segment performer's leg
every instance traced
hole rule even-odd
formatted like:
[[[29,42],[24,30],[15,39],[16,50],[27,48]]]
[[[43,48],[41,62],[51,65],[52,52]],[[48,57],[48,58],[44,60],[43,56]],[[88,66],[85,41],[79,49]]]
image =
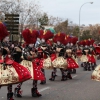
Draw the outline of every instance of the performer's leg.
[[[95,61],[94,65],[94,69],[97,65],[97,64]]]
[[[72,79],[71,73],[70,69],[67,69],[67,78]]]
[[[94,63],[92,63],[92,70],[94,70],[96,66],[96,62]]]
[[[33,80],[33,88],[31,89],[32,97],[38,97],[43,96],[38,92],[37,87],[37,80]]]
[[[76,74],[76,69],[74,67],[72,70],[73,75],[74,74]]]
[[[87,70],[88,66],[87,62],[83,62],[83,67],[86,72]]]
[[[96,63],[91,63],[91,69],[94,70],[96,65]]]
[[[14,90],[14,96],[18,97],[22,97],[22,93],[21,88],[22,82],[21,84],[20,82]]]
[[[13,98],[12,85],[8,85],[7,90],[8,88],[7,99],[8,100],[15,100]]]
[[[92,65],[92,63],[87,62],[88,70],[89,71],[91,71]]]
[[[61,74],[62,74],[62,78],[61,81],[63,81],[67,80],[67,77],[65,73],[64,69],[60,68]]]
[[[54,68],[51,74],[51,78],[48,80],[54,81],[56,76],[57,69],[55,68]]]
[[[81,63],[81,67],[84,67],[83,62]]]
[[[41,81],[40,85],[41,84],[46,84],[46,77],[45,78],[45,80]],[[42,67],[41,71],[43,72],[44,76],[45,76],[45,71]]]

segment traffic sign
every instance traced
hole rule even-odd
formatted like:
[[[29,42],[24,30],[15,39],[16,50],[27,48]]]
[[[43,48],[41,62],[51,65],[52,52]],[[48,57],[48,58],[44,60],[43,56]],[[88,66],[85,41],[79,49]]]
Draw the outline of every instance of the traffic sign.
[[[9,30],[11,34],[19,34],[19,14],[5,14],[5,22],[7,26],[8,32]]]

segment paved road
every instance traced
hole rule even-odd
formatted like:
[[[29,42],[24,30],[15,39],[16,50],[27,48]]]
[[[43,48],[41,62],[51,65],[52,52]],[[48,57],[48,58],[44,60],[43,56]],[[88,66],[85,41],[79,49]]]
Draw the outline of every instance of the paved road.
[[[51,70],[46,70],[47,84],[43,85],[40,85],[39,83],[41,82],[38,82],[38,87],[38,88],[42,95],[42,97],[38,98],[32,98],[31,95],[32,81],[30,80],[26,82],[24,82],[22,87],[23,93],[23,98],[13,98],[16,100],[37,100],[35,99],[40,100],[100,100],[100,82],[98,82],[91,80],[91,75],[92,71],[82,71],[84,70],[80,67],[81,68],[77,69],[77,73],[72,75],[73,77],[73,79],[72,80],[68,80],[63,82],[62,80],[61,82],[61,74],[59,70],[58,69],[57,74],[59,76],[57,76],[55,81],[53,82],[49,81],[50,73],[51,75]],[[0,100],[6,100],[6,96],[7,90],[6,92],[7,88],[6,87],[2,87],[0,91]],[[97,61],[97,63],[98,65],[100,61]],[[15,87],[15,86],[16,85],[12,86]]]

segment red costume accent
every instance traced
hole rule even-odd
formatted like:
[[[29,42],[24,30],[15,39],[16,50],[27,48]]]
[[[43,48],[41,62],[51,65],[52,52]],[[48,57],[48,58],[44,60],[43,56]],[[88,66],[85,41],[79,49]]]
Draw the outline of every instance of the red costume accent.
[[[87,55],[88,59],[88,62],[95,63],[96,63],[96,60],[93,55]]]
[[[64,45],[68,45],[66,44],[70,42],[70,37],[69,36],[65,36],[64,43]]]
[[[36,34],[32,32],[35,32],[33,31],[28,30],[30,29],[25,29],[22,33],[22,35],[26,43],[27,44],[31,44],[36,42],[37,38],[36,39]]]
[[[55,54],[51,54],[51,61],[55,60],[57,57],[57,55]]]
[[[78,50],[77,49],[76,54],[78,57],[81,56],[82,56],[82,50]]]
[[[37,30],[33,30],[32,33],[33,33],[35,38],[37,39],[39,36],[39,32]]]
[[[50,46],[52,46],[53,45],[52,41],[48,40],[47,41],[46,43]]]
[[[47,55],[42,52],[39,52],[38,63],[39,61],[39,65],[42,69],[43,67],[43,63],[44,59],[48,58],[47,57]]]
[[[23,66],[16,62],[12,60],[7,56],[4,61],[2,60],[1,59],[2,63],[6,62],[4,63],[8,65],[6,66],[2,66],[0,67],[5,67],[5,70],[1,69],[0,68],[1,73],[0,74],[6,74],[1,71],[6,71],[6,73],[9,73],[7,77],[6,75],[4,80],[2,75],[1,79],[0,77],[1,82],[0,85],[2,86],[3,85],[14,84],[22,82],[30,79],[31,77],[31,76],[28,70]],[[7,80],[6,82],[4,81]]]
[[[53,39],[53,40],[56,44],[58,40],[59,42],[64,44],[65,34],[63,33],[59,33],[55,35]]]
[[[6,28],[3,24],[4,23],[0,22],[0,40],[4,39],[5,37],[9,35],[9,34]]]
[[[49,31],[40,30],[40,34],[39,37],[40,39],[44,39],[46,41],[49,39],[53,38],[54,34],[52,32],[48,30]]]
[[[34,75],[34,80],[45,80],[45,78],[43,72],[41,70],[41,61],[39,65],[38,62],[39,64],[39,59],[35,59],[32,63],[34,68],[33,70],[34,74],[33,77]]]
[[[100,46],[97,46],[95,47],[96,53],[100,54]]]
[[[74,36],[75,37],[71,37],[70,42],[73,43],[74,46],[78,40],[78,38]]]
[[[77,64],[73,58],[69,57],[66,59],[66,60],[68,64],[67,68],[70,69],[79,68],[78,64]]]

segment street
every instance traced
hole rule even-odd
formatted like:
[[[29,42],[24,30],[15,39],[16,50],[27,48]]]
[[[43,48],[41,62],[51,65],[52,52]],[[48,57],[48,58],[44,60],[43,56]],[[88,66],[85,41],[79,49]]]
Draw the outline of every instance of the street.
[[[22,96],[23,96],[22,98],[18,98],[14,97],[14,100],[37,100],[35,99],[40,100],[100,100],[100,94],[99,96],[100,90],[100,82],[98,82],[91,80],[91,75],[92,71],[83,71],[83,69],[81,66],[78,70],[77,68],[77,72],[76,74],[72,74],[73,79],[71,80],[68,79],[67,81],[61,81],[61,73],[59,69],[57,71],[57,76],[55,81],[49,81],[50,75],[51,77],[51,71],[53,70],[46,70],[46,75],[47,83],[45,85],[41,85],[39,80],[38,83],[38,89],[39,91],[42,95],[42,97],[36,98],[31,96],[32,80],[29,80],[23,83],[22,88],[23,91]],[[0,100],[6,100],[7,91],[7,87],[5,86],[6,87],[2,87],[0,91]],[[100,61],[98,59],[97,63],[98,65]],[[17,85],[13,85],[13,90],[14,88]]]

